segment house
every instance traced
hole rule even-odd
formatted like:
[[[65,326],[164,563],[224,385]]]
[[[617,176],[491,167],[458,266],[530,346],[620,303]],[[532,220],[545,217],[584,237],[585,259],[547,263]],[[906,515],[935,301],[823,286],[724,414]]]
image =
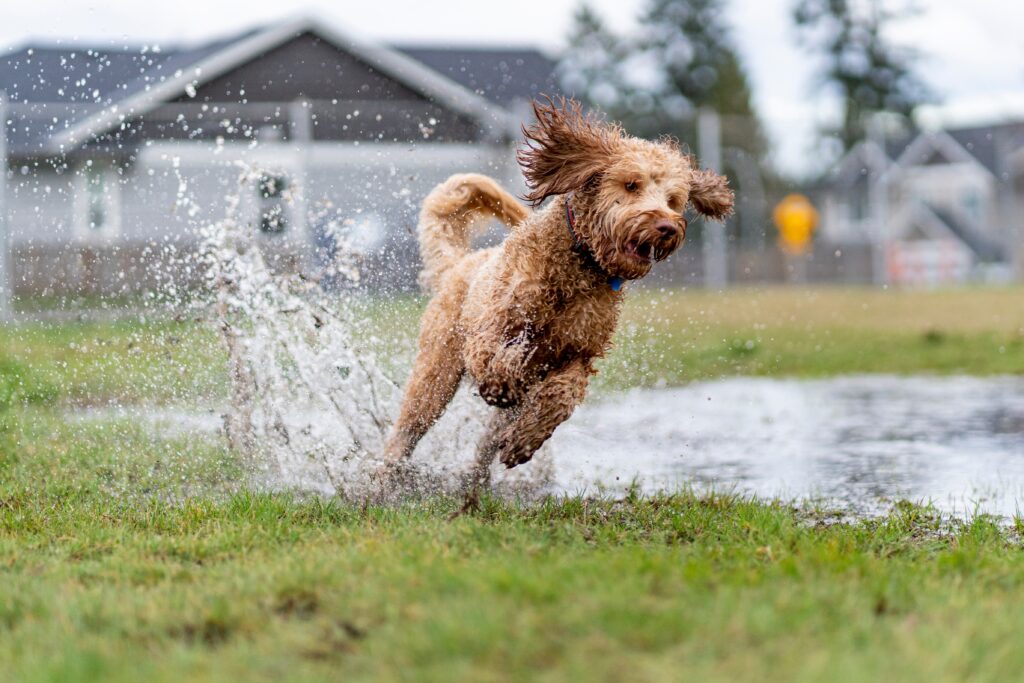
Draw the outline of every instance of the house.
[[[1024,195],[1024,122],[924,132],[882,144],[868,139],[858,144],[833,168],[823,191],[820,239],[830,245],[869,245],[876,254],[876,280],[907,285],[935,285],[987,280],[1008,280],[1021,263],[1021,246],[1024,224],[1019,212]]]
[[[513,151],[529,98],[553,88],[554,63],[533,50],[394,48],[369,43],[315,19],[303,18],[187,48],[33,45],[0,56],[0,91],[5,92],[6,188],[0,199],[9,235],[14,287],[25,295],[91,292],[113,294],[150,287],[167,274],[167,264],[198,246],[202,228],[224,217],[228,199],[237,194],[244,217],[259,231],[269,253],[284,267],[314,263],[332,243],[333,227],[341,223],[369,258],[364,270],[377,286],[412,287],[417,266],[413,235],[419,202],[432,186],[454,172],[480,171],[517,187],[521,182]],[[242,182],[239,164],[259,169]],[[184,265],[173,277],[196,276]]]

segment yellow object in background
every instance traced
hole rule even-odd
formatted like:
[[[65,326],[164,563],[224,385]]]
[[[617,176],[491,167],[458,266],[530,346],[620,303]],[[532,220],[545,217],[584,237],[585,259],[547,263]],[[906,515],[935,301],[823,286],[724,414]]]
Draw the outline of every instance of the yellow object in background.
[[[773,218],[779,232],[779,243],[783,250],[790,254],[798,255],[806,253],[814,231],[818,223],[818,213],[807,197],[800,194],[789,194],[778,203],[773,212]]]

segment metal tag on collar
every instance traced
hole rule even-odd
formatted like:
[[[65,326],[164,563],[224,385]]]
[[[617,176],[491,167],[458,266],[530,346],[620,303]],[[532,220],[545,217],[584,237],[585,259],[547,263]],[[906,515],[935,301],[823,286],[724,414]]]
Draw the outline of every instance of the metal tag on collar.
[[[609,284],[612,290],[612,291],[619,292],[624,282],[623,278],[616,276],[614,276],[609,279]]]

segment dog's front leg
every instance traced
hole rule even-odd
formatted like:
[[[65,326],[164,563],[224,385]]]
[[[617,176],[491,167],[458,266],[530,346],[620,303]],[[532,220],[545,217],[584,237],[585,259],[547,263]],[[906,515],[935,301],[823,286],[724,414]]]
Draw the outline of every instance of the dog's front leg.
[[[478,451],[479,466],[488,465],[496,456],[508,469],[527,462],[560,424],[570,417],[575,408],[583,401],[592,369],[588,360],[577,359],[551,372],[542,380],[531,386],[520,403],[516,407],[508,409],[504,419],[494,421]]]
[[[507,408],[517,405],[524,397],[528,383],[527,366],[535,350],[525,332],[513,339],[503,343],[490,359],[485,368],[476,378],[480,395],[487,404],[500,408]]]

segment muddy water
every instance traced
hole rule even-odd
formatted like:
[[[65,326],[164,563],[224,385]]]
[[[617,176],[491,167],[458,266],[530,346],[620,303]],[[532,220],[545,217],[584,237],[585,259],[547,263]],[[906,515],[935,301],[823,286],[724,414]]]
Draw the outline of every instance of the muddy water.
[[[1008,516],[1024,510],[1024,378],[906,378],[870,376],[808,381],[740,378],[691,385],[686,388],[636,391],[585,405],[553,438],[557,486],[570,491],[598,487],[620,490],[635,479],[642,489],[652,491],[687,485],[737,491],[767,497],[822,498],[856,512],[875,512],[900,499],[931,503],[946,512],[967,515],[979,510]]]
[[[549,486],[560,492],[620,493],[633,482],[647,492],[690,486],[787,499],[821,499],[851,512],[865,514],[883,511],[898,499],[930,503],[948,514],[968,515],[981,511],[1007,516],[1024,513],[1024,377],[987,378],[866,376],[807,381],[741,378],[693,384],[684,388],[643,390],[592,398],[555,434],[542,458],[554,470]],[[143,419],[161,431],[218,434],[222,422],[217,411],[198,413],[176,410],[127,409],[130,416]],[[413,456],[427,464],[439,456],[425,451],[443,447],[427,442]],[[111,417],[108,411],[79,416],[86,419]],[[310,488],[329,493],[327,484]],[[468,440],[461,448],[472,453]]]

